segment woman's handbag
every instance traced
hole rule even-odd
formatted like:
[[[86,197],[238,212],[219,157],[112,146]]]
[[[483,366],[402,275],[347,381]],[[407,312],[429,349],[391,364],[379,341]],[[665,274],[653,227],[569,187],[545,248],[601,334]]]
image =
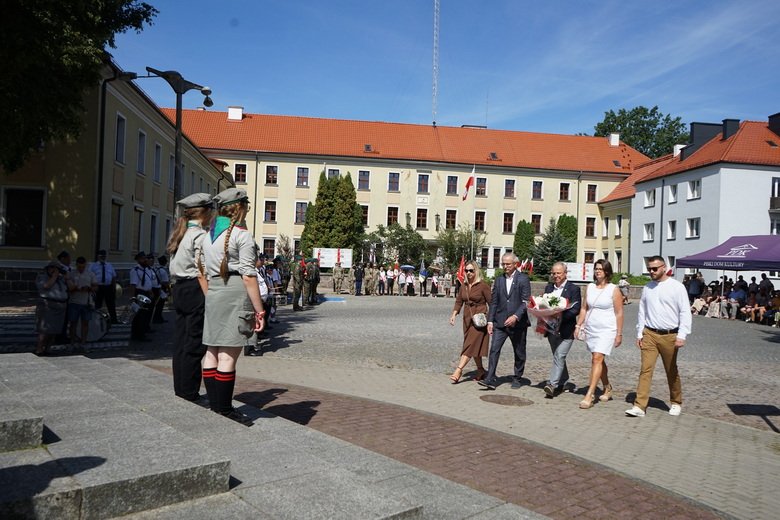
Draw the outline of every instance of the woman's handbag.
[[[478,328],[482,328],[486,327],[487,323],[487,318],[485,313],[477,313],[472,316],[472,322],[474,326]]]

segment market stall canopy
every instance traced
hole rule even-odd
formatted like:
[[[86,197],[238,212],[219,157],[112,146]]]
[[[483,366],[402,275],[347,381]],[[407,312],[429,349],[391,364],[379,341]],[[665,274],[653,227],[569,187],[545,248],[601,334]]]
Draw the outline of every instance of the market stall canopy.
[[[706,269],[735,270],[735,271],[748,270],[760,271],[767,270],[780,271],[780,235],[753,235],[751,236],[734,236],[712,249],[693,255],[677,259],[675,267],[688,267]]]

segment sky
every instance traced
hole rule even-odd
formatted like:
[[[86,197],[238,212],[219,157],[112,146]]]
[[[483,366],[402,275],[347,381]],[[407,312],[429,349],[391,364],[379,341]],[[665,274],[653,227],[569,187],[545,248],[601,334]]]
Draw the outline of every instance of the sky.
[[[482,125],[498,129],[566,134],[591,133],[609,110],[657,105],[662,113],[682,118],[682,122],[718,122],[726,118],[761,121],[780,110],[780,47],[777,43],[780,0],[537,0],[440,0],[439,64],[436,124],[445,126]],[[244,112],[431,125],[433,118],[433,0],[163,0],[145,0],[160,11],[151,27],[117,36],[115,49],[108,49],[121,69],[145,74],[145,67],[179,71],[187,80],[212,88],[213,110],[226,111],[228,106],[243,106]],[[175,95],[164,79],[137,79],[137,84],[161,107],[175,107]],[[184,95],[184,108],[200,107],[204,96],[193,90]]]

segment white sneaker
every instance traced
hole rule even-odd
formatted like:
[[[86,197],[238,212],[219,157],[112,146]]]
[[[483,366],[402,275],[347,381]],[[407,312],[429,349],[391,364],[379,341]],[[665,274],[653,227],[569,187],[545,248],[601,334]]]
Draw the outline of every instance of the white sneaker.
[[[643,410],[637,406],[634,406],[630,409],[625,411],[626,416],[639,417],[643,417],[646,415],[644,410]]]
[[[672,404],[668,413],[672,416],[679,416],[681,413],[681,405],[677,404]]]

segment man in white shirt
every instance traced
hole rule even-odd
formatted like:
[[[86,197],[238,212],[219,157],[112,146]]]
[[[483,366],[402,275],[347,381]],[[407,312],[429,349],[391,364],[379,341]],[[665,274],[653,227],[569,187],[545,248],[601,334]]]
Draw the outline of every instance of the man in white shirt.
[[[112,264],[106,261],[106,250],[98,250],[97,261],[91,264],[89,268],[97,279],[98,287],[95,299],[95,308],[100,309],[105,301],[110,317],[112,325],[118,323],[115,303],[116,289],[115,285],[117,276],[116,272]]]
[[[681,413],[682,396],[681,385],[677,364],[677,356],[679,349],[683,347],[691,329],[692,320],[687,292],[684,285],[668,275],[664,259],[660,256],[652,256],[647,262],[648,271],[652,280],[644,287],[640,300],[637,327],[637,345],[641,350],[641,367],[634,406],[626,411],[626,415],[634,417],[643,417],[648,404],[653,373],[659,354],[663,362],[670,391],[670,415],[677,416]]]

